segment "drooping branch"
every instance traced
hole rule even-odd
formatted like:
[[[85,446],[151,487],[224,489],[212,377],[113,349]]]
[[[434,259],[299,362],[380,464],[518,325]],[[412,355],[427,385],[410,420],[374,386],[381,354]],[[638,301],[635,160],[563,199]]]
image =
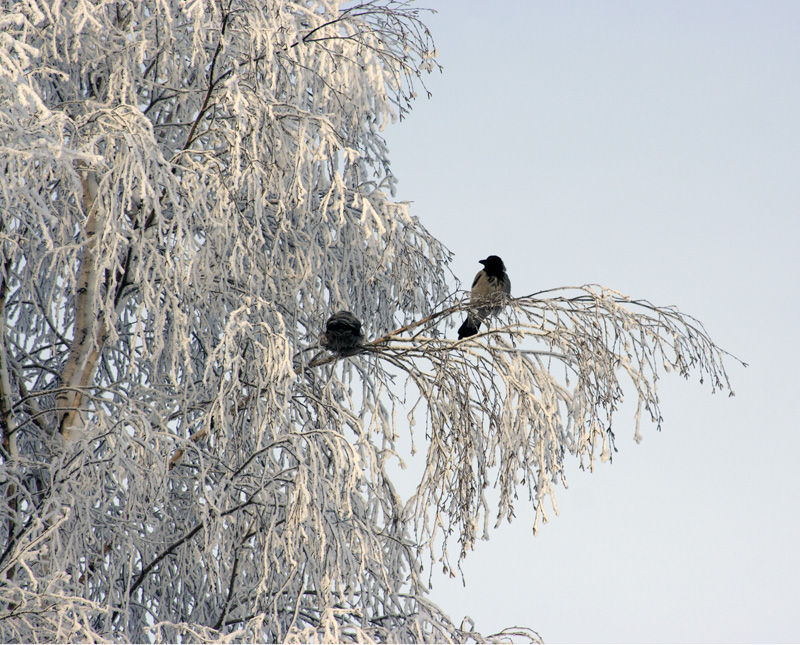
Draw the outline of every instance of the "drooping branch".
[[[640,440],[640,417],[643,410],[660,429],[662,418],[656,384],[662,373],[675,371],[686,379],[693,373],[711,381],[712,389],[732,391],[723,359],[739,360],[717,347],[699,321],[673,307],[661,307],[594,285],[552,290],[512,300],[490,329],[459,342],[437,336],[405,335],[392,331],[364,348],[406,374],[424,403],[429,444],[425,470],[416,495],[410,502],[419,527],[431,545],[437,535],[448,534],[452,523],[458,526],[462,558],[480,534],[478,518],[490,512],[484,492],[491,484],[490,474],[495,471],[500,498],[496,521],[513,518],[517,486],[526,485],[536,512],[534,531],[547,516],[543,503],[548,497],[555,505],[553,484],[564,479],[563,464],[566,454],[574,455],[583,467],[593,468],[597,457],[604,461],[611,457],[613,446],[612,422],[629,385],[637,395],[634,438]],[[432,314],[417,324],[444,320],[439,314]],[[446,316],[463,307],[458,305],[441,310]]]

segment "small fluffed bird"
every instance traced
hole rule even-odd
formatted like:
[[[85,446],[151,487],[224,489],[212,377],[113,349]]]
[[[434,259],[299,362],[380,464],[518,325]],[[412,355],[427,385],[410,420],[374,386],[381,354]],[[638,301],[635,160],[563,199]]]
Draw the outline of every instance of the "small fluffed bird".
[[[470,299],[470,307],[475,308],[468,312],[467,318],[458,330],[458,340],[477,334],[481,324],[490,315],[496,314],[501,310],[504,298],[501,294],[510,295],[511,285],[505,266],[501,258],[495,255],[490,255],[486,259],[478,261],[485,267],[476,274],[472,285]]]
[[[320,335],[319,343],[322,347],[341,356],[350,356],[359,352],[363,342],[364,336],[361,330],[361,321],[349,311],[342,310],[335,313],[327,320],[325,332]]]

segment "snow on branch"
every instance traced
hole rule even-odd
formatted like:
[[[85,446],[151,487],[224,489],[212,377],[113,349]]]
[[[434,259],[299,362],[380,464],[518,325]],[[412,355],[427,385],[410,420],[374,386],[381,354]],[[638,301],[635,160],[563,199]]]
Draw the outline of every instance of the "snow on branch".
[[[674,371],[687,379],[693,372],[710,381],[712,389],[732,392],[723,358],[733,358],[715,345],[699,321],[673,307],[658,307],[644,300],[634,300],[601,286],[590,285],[552,290],[510,300],[507,311],[486,331],[460,342],[445,338],[438,332],[444,320],[466,306],[460,302],[366,344],[365,349],[405,373],[424,405],[428,445],[425,469],[415,497],[409,503],[418,528],[432,547],[437,536],[445,538],[456,529],[463,557],[479,536],[486,535],[489,509],[486,493],[494,477],[500,495],[496,522],[513,517],[518,486],[525,486],[536,511],[534,531],[547,516],[544,501],[549,498],[556,511],[553,486],[564,478],[563,465],[567,453],[578,458],[581,468],[593,469],[597,458],[609,460],[614,449],[614,416],[623,400],[625,388],[632,388],[637,398],[633,438],[640,442],[640,419],[643,411],[660,430],[662,419],[657,383],[662,373]],[[412,405],[411,420],[420,406]]]

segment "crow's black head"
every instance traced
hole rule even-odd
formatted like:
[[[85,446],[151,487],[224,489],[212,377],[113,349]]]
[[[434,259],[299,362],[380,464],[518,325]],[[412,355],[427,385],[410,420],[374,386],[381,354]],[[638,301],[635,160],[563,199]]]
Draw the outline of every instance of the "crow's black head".
[[[478,261],[484,265],[487,274],[500,277],[504,271],[505,273],[505,266],[501,258],[495,255],[489,255],[486,259]]]

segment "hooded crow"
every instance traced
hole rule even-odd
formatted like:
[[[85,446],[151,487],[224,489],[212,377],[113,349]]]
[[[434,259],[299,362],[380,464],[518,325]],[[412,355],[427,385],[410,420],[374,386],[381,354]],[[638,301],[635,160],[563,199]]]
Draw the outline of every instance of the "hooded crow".
[[[342,310],[333,314],[326,322],[326,329],[319,339],[320,345],[332,352],[344,356],[350,356],[358,353],[362,345],[364,338],[361,328],[361,322],[350,311]]]
[[[511,285],[505,266],[501,258],[495,255],[491,255],[480,262],[485,267],[477,273],[472,284],[470,299],[470,307],[475,309],[468,312],[467,318],[458,330],[458,340],[477,334],[481,324],[489,316],[499,312],[505,299],[501,294],[510,295]]]

